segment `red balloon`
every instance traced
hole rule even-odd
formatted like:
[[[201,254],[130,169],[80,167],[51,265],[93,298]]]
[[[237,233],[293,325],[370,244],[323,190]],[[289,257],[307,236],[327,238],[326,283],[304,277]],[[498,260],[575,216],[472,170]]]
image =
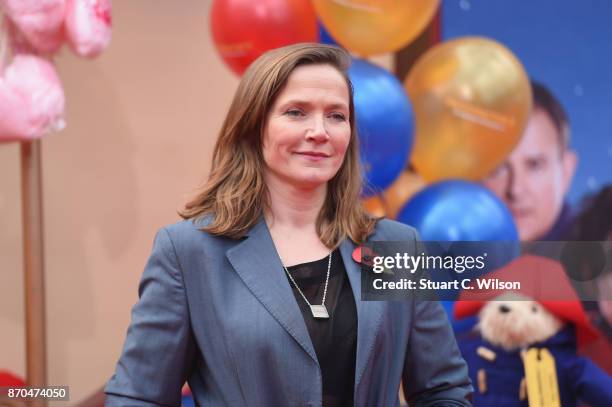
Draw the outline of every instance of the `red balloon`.
[[[310,0],[213,0],[211,12],[211,26],[212,36],[217,50],[225,62],[233,71],[239,75],[243,73],[252,61],[268,50],[299,42],[317,42],[318,36],[316,15]]]

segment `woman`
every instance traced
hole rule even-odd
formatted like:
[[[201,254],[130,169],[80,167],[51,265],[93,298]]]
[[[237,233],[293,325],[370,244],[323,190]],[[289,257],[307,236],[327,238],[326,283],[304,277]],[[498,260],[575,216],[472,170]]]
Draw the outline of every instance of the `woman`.
[[[267,52],[252,64],[241,81],[215,147],[211,173],[197,197],[181,213],[185,221],[160,229],[140,286],[140,300],[134,308],[123,354],[106,389],[108,405],[180,405],[180,389],[187,379],[198,404],[209,406],[399,406],[398,391],[402,377],[408,401],[414,405],[469,405],[465,398],[471,390],[467,372],[442,308],[436,302],[360,302],[360,265],[351,258],[356,247],[367,239],[417,241],[412,228],[392,221],[372,219],[359,204],[361,182],[352,90],[348,75],[349,55],[339,48],[317,44],[299,44]]]

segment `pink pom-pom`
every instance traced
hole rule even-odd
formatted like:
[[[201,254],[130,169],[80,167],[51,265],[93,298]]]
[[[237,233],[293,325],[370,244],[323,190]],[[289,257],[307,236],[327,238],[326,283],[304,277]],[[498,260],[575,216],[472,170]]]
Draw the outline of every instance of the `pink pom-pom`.
[[[57,51],[63,43],[64,35],[65,0],[0,0],[0,7],[4,9],[6,13],[32,47],[38,51],[44,53],[51,53]]]
[[[54,130],[59,130],[64,127],[63,117],[65,101],[64,92],[54,66],[46,59],[32,55],[16,55],[11,63],[0,77],[0,142],[25,140],[39,138]]]
[[[67,5],[65,25],[68,42],[72,50],[80,56],[92,58],[100,54],[109,44],[111,37],[111,5],[110,0],[67,0]]]

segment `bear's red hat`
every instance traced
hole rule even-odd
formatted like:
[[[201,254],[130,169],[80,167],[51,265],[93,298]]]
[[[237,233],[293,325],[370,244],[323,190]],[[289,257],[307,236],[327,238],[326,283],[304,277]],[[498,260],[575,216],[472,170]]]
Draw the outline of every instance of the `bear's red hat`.
[[[572,286],[561,264],[549,258],[533,255],[524,255],[514,260],[505,266],[482,277],[488,279],[496,279],[507,282],[520,282],[520,288],[511,290],[479,289],[473,280],[470,289],[463,290],[454,305],[454,317],[458,319],[477,314],[485,303],[506,292],[512,291],[529,297],[538,302],[556,317],[575,326],[578,343],[581,346],[594,340],[600,335],[590,322],[575,291]]]

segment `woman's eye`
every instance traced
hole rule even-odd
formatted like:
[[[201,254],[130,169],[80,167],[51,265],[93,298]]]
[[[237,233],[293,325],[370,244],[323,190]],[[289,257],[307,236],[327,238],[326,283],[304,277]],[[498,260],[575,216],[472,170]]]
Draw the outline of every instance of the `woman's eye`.
[[[345,115],[341,113],[334,113],[330,116],[336,120],[341,121],[345,121],[346,119]]]
[[[292,117],[300,117],[304,115],[304,114],[301,110],[295,109],[290,109],[285,112],[285,115]]]

